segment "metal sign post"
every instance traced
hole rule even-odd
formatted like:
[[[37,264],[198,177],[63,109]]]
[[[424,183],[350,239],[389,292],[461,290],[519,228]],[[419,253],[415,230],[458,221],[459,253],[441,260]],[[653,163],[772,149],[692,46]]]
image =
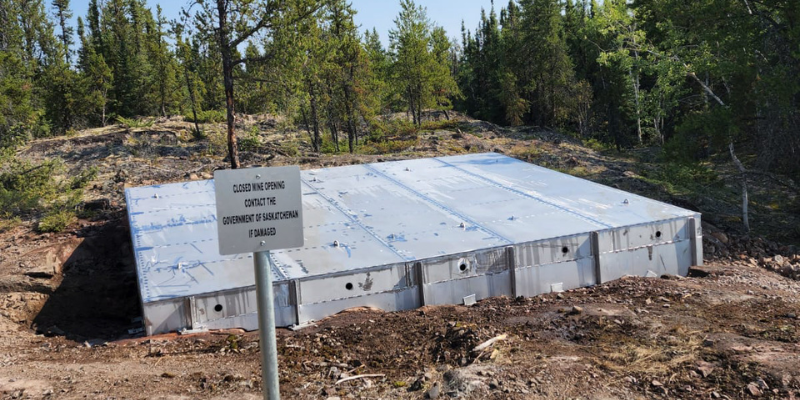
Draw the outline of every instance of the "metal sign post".
[[[254,262],[258,309],[259,332],[262,361],[262,388],[265,395],[265,399],[276,400],[280,399],[277,353],[277,346],[275,332],[274,301],[271,272],[270,251],[254,253]]]
[[[290,167],[258,168],[215,171],[215,191],[220,255],[226,255],[252,252],[254,257],[254,267],[257,296],[260,341],[262,358],[262,385],[265,399],[276,400],[280,398],[276,339],[275,334],[275,313],[270,250],[304,246],[299,166]]]

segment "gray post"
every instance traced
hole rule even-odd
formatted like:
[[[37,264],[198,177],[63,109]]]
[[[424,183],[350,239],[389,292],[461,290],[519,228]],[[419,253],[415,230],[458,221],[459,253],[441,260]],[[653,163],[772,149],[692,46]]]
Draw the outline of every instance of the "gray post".
[[[602,272],[600,262],[600,253],[599,234],[596,230],[590,233],[591,250],[594,262],[594,267],[596,282],[597,285],[604,283],[602,277]]]
[[[278,372],[277,349],[275,330],[274,307],[270,255],[270,251],[254,253],[254,261],[257,297],[260,344],[262,359],[262,387],[265,399],[272,400],[280,400]]]

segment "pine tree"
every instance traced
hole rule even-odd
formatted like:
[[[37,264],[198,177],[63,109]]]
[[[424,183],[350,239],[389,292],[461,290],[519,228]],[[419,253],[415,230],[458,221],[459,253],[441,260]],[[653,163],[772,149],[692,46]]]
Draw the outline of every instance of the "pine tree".
[[[92,40],[93,39],[86,36],[82,19],[78,17],[78,32],[81,44],[79,55],[78,65],[82,75],[82,84],[85,86],[86,94],[85,100],[87,117],[91,122],[105,126],[107,122],[106,116],[109,100],[108,96],[112,85],[113,79],[111,68],[106,63],[102,53],[97,52],[97,47]]]
[[[70,65],[70,49],[73,43],[73,39],[74,29],[67,24],[67,20],[72,19],[72,12],[69,5],[69,0],[53,0],[53,4],[61,31],[60,37],[64,52],[65,63]]]
[[[271,27],[275,26],[276,22],[290,7],[290,2],[253,1],[233,0],[217,0],[213,3],[199,3],[200,8],[193,17],[199,31],[208,32],[215,32],[215,39],[219,46],[225,95],[229,160],[233,169],[240,167],[235,129],[234,86],[234,68],[248,60],[244,58],[236,58],[236,48],[257,33]],[[297,16],[299,20],[311,15],[318,6],[314,2],[307,4],[301,2],[299,8],[303,11]]]
[[[541,126],[556,125],[564,122],[569,116],[570,111],[566,106],[571,87],[574,83],[574,74],[571,61],[568,56],[564,37],[560,3],[556,0],[524,0],[520,2],[521,12],[521,42],[518,51],[521,57],[527,61],[517,76],[524,89],[524,97],[531,106],[527,121],[534,122]]]
[[[434,32],[439,29],[433,27],[424,8],[415,4],[412,0],[401,0],[401,12],[395,20],[395,28],[389,32],[393,60],[392,69],[392,78],[397,96],[402,99],[415,124],[420,127],[422,120],[422,111],[427,108],[448,108],[450,103],[449,98],[457,95],[459,91],[451,74],[446,55],[449,51],[450,43],[441,29],[434,40]]]
[[[24,48],[24,33],[19,18],[21,11],[18,3],[12,0],[0,0],[0,26],[4,27],[0,31],[0,149],[17,145],[29,139],[31,135],[31,126],[37,124],[38,117],[33,99],[34,95],[32,79],[26,60],[26,56]]]
[[[149,26],[150,31],[147,40],[147,52],[148,58],[153,67],[152,76],[155,99],[155,104],[158,104],[158,113],[163,116],[166,116],[173,111],[179,100],[178,95],[178,86],[176,75],[177,64],[174,57],[168,46],[166,39],[167,33],[165,29],[166,21],[163,16],[161,6],[157,4],[155,26]]]

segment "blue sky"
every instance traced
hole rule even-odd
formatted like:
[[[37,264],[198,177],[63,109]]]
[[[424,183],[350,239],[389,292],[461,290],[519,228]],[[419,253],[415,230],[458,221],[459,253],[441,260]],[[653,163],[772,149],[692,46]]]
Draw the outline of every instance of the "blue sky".
[[[429,19],[437,25],[444,27],[449,37],[456,38],[460,41],[461,24],[462,18],[468,29],[474,31],[479,21],[481,8],[485,8],[487,13],[491,7],[491,0],[417,0],[416,4],[426,7]],[[356,23],[361,26],[362,31],[375,27],[380,34],[383,44],[388,46],[388,31],[394,26],[393,22],[400,10],[400,0],[351,0],[353,7],[357,12],[355,19]],[[165,1],[147,0],[147,4],[152,8],[154,13],[156,4],[161,4],[165,17],[170,20],[178,17],[181,7],[186,7],[190,2],[185,0]],[[85,20],[89,0],[72,0],[71,5],[74,13],[73,26],[77,25],[75,21],[79,15]],[[498,12],[500,7],[507,5],[507,0],[502,0],[496,5]]]

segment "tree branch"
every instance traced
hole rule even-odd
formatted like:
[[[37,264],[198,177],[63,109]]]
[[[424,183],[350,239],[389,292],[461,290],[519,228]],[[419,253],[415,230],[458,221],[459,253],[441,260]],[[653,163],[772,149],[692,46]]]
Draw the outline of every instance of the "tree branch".
[[[270,2],[261,19],[256,25],[241,34],[231,42],[231,47],[234,48],[249,38],[259,30],[264,28],[271,27],[270,18],[276,11],[275,2]],[[313,6],[306,10],[301,14],[289,21],[288,22],[289,25],[293,25],[306,18],[321,8],[324,3],[320,1]]]
[[[694,72],[687,71],[687,75],[695,80],[704,90],[710,96],[723,107],[727,108],[727,105],[713,92],[711,88],[706,85],[703,81],[698,78]],[[688,66],[686,66],[686,67],[688,71]]]
[[[232,61],[232,65],[235,66],[243,63],[264,62],[271,60],[273,57],[270,55],[263,55],[265,56],[255,57],[245,57],[238,59]]]

